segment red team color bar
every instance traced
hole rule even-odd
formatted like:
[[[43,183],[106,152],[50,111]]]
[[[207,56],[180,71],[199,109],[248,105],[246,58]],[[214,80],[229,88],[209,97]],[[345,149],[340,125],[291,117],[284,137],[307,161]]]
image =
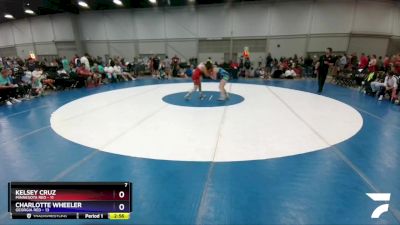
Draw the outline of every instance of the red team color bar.
[[[132,184],[129,182],[9,182],[9,205],[8,209],[13,219],[129,219],[129,214],[132,210]]]

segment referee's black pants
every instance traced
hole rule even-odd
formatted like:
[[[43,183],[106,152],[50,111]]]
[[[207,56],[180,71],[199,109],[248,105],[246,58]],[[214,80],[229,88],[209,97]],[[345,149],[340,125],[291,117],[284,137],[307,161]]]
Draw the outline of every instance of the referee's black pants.
[[[321,74],[321,71],[318,75],[318,92],[322,92],[325,82],[327,76],[327,72],[322,72]]]

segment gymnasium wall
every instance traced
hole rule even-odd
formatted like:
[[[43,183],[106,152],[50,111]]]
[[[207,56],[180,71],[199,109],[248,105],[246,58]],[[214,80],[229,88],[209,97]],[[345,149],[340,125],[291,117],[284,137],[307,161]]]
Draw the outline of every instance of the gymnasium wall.
[[[57,49],[57,42],[75,42],[75,36],[74,34],[71,20],[72,16],[68,14],[58,14],[56,15],[50,15],[34,17],[27,19],[23,19],[1,24],[0,25],[0,53],[4,52],[1,49],[8,49],[13,48],[16,50],[7,50],[7,57],[10,53],[15,52],[20,57],[26,58],[31,50],[38,55],[56,55],[63,52]]]
[[[240,53],[245,44],[250,47],[250,52],[258,57],[269,51],[275,57],[296,55],[304,55],[308,52],[323,52],[328,45],[338,52],[373,52],[382,55],[398,47],[398,41],[391,41],[400,37],[400,5],[397,1],[385,0],[287,0],[272,2],[246,2],[233,4],[164,8],[107,10],[82,12],[78,15],[63,14],[34,17],[0,24],[0,52],[13,53],[12,47],[19,56],[24,57],[31,51],[41,54],[62,54],[71,55],[73,51],[86,51],[93,55],[106,56],[121,55],[129,60],[136,56],[156,53],[160,54],[177,55],[186,60],[192,57],[206,58],[210,56],[216,60],[224,60],[232,54]],[[216,44],[219,40],[229,44],[220,47]],[[75,42],[75,48],[71,46]]]

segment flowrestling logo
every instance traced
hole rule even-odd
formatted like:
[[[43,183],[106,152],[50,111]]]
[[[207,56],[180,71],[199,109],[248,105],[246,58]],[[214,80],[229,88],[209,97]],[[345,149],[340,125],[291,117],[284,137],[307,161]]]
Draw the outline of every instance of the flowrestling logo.
[[[385,204],[383,204],[379,206],[372,212],[371,217],[371,218],[376,219],[380,218],[380,217],[383,213],[388,212],[389,208],[389,203],[391,194],[389,193],[366,193],[366,195],[374,201],[379,202],[388,202]]]

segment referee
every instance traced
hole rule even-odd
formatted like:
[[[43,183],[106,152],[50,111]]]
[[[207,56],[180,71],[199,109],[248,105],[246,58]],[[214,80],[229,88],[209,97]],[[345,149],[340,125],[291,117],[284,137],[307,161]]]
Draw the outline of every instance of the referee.
[[[330,66],[333,66],[335,62],[335,58],[332,55],[332,48],[328,47],[327,49],[326,47],[325,55],[322,55],[319,60],[318,75],[318,93],[321,93],[323,89],[328,72]]]

